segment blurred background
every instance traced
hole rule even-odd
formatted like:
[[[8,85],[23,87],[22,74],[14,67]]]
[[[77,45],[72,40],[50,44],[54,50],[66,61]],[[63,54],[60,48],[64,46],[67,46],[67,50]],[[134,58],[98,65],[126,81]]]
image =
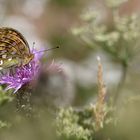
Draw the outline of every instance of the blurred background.
[[[103,67],[104,80],[107,88],[107,100],[110,98],[118,107],[122,106],[122,102],[134,96],[139,100],[140,82],[140,67],[139,46],[140,28],[139,24],[140,0],[118,0],[116,3],[115,0],[36,0],[0,0],[0,27],[11,27],[16,29],[22,33],[28,41],[31,49],[35,41],[35,48],[39,49],[60,46],[58,50],[49,51],[45,54],[43,64],[50,65],[54,60],[54,66],[47,71],[44,71],[43,75],[43,79],[40,79],[39,88],[35,94],[34,104],[35,108],[42,107],[36,111],[36,115],[41,117],[37,121],[33,120],[26,120],[26,118],[16,115],[15,110],[16,103],[12,102],[13,97],[5,97],[2,93],[1,96],[0,119],[3,127],[7,122],[12,122],[12,129],[10,123],[8,130],[3,129],[0,133],[0,139],[7,140],[28,139],[33,140],[31,139],[37,140],[56,139],[51,134],[54,129],[50,123],[55,115],[51,109],[57,107],[66,107],[71,106],[80,108],[91,103],[95,103],[98,92],[97,91],[97,56],[100,56]],[[62,72],[58,72],[60,68]],[[128,115],[124,115],[123,119]],[[139,123],[140,120],[137,118]],[[47,108],[51,106],[52,108]]]

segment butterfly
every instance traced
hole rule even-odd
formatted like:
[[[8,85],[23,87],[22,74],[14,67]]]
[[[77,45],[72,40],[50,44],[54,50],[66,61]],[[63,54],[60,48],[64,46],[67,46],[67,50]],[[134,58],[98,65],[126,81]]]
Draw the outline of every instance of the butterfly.
[[[31,53],[28,42],[27,41],[23,35],[18,31],[15,29],[7,27],[4,27],[0,28],[0,70],[8,68],[18,67],[27,65],[34,57],[34,55],[35,54]]]

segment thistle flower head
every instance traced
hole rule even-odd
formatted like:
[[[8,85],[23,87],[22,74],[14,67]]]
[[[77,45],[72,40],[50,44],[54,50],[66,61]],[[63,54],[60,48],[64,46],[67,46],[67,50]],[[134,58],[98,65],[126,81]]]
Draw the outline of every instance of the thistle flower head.
[[[0,84],[4,84],[8,86],[7,87],[6,90],[10,89],[14,89],[14,93],[15,93],[23,86],[27,84],[36,79],[39,73],[40,66],[39,63],[39,59],[41,58],[41,54],[39,53],[35,53],[36,52],[34,48],[31,52],[35,54],[35,56],[33,60],[31,62],[24,66],[15,68],[15,72],[9,71],[4,74],[3,73],[0,77]]]

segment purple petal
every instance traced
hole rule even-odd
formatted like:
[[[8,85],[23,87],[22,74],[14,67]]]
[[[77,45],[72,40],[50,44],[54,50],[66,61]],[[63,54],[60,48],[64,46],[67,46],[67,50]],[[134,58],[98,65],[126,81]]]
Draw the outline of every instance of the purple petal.
[[[10,71],[5,74],[0,76],[0,84],[7,84],[7,86],[6,90],[11,89],[11,88],[15,89],[14,92],[15,93],[25,84],[29,83],[37,77],[39,73],[39,67],[40,69],[39,61],[40,55],[39,57],[37,53],[37,56],[35,53],[35,58],[28,64],[22,67],[18,67],[15,69],[15,73],[14,74],[10,72]]]

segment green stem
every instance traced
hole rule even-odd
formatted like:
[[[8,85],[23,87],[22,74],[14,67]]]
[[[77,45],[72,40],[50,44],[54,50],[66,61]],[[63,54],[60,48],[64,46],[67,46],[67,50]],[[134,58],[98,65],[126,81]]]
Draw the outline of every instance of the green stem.
[[[17,104],[17,112],[22,113],[26,116],[29,117],[31,116],[31,109],[32,111],[31,103],[31,93],[27,92],[19,92],[16,94]]]

